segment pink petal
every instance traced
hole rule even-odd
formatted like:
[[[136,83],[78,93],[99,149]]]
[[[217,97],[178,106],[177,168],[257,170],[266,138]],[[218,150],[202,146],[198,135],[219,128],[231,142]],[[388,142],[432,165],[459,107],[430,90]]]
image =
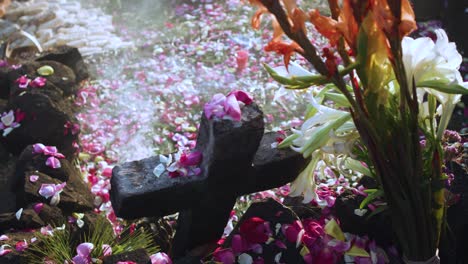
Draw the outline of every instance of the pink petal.
[[[42,203],[37,203],[33,206],[33,210],[37,213],[35,214],[39,214],[42,210],[44,206],[44,204]]]
[[[245,251],[246,249],[246,248],[243,241],[241,236],[238,234],[237,234],[232,237],[232,239],[231,246],[234,254],[236,254],[236,255]]]
[[[38,144],[34,144],[33,147],[33,154],[38,154],[43,153],[45,148],[46,148],[45,145],[44,145],[40,143],[36,143]]]
[[[55,184],[42,184],[39,190],[39,194],[47,199],[52,196],[55,195],[56,191],[55,188]]]
[[[240,90],[236,90],[229,93],[228,96],[232,94],[236,97],[237,100],[247,105],[251,104],[253,101],[253,99],[251,95],[246,92]]]
[[[31,81],[31,87],[35,88],[39,88],[45,86],[47,81],[47,79],[43,77],[36,77],[35,79]]]
[[[110,245],[106,244],[103,244],[102,247],[103,252],[103,256],[113,255],[112,254],[112,247],[111,249]]]
[[[39,178],[39,176],[37,175],[30,175],[29,179],[31,183],[32,182],[36,182]]]
[[[287,248],[285,244],[280,240],[275,240],[275,244],[278,248],[282,249],[286,249]]]
[[[0,236],[0,241],[6,241],[10,239],[8,236],[3,234],[3,235]]]
[[[222,249],[214,252],[213,255],[213,259],[216,261],[218,261],[224,264],[231,264],[235,263],[235,257],[231,249],[227,248],[226,249]]]
[[[202,152],[198,151],[194,151],[188,154],[183,153],[180,158],[179,160],[179,164],[185,167],[190,166],[198,165],[201,162],[202,158]]]
[[[94,246],[92,243],[84,242],[86,243],[80,243],[82,244],[78,245],[76,249],[78,256],[81,256],[86,258],[90,256],[91,251],[93,250]]]
[[[228,115],[234,119],[232,120],[239,121],[241,120],[241,112],[239,104],[234,94],[232,94],[227,97],[225,102],[224,103],[224,109],[227,115]]]
[[[78,256],[75,256],[72,260],[74,264],[89,264],[91,263],[89,259],[86,257],[81,256],[77,255]]]
[[[220,117],[220,118],[224,116],[225,112],[224,111],[224,103],[226,99],[226,97],[222,94],[215,94],[212,98],[210,102],[206,103],[204,107],[204,112],[207,118],[211,118],[213,116]]]
[[[28,248],[28,243],[25,241],[18,241],[15,246],[16,251],[21,252]]]
[[[117,264],[138,264],[136,262],[130,261],[118,261]]]
[[[48,157],[46,161],[46,165],[54,169],[62,167],[61,166],[60,161],[56,158],[52,156],[50,157]]]
[[[162,252],[159,252],[150,256],[151,262],[151,264],[172,264],[172,262],[170,258],[166,253]]]
[[[1,246],[0,247],[0,256],[3,256],[8,254],[12,252],[12,250],[10,249],[6,249],[4,248],[8,245],[3,245]]]
[[[56,147],[54,146],[45,146],[44,151],[43,149],[43,154],[46,155],[54,155],[52,154],[58,153],[58,151]]]

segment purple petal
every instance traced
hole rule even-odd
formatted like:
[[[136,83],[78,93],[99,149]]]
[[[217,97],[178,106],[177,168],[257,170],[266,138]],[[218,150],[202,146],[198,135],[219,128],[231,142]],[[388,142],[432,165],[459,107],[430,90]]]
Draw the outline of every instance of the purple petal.
[[[282,249],[286,249],[287,248],[285,244],[280,240],[275,240],[275,244],[278,248]]]
[[[90,261],[86,258],[78,255],[76,256],[72,259],[72,260],[74,264],[90,264]]]
[[[30,175],[29,179],[31,183],[32,182],[37,182],[37,181],[39,178],[39,176],[37,175]]]
[[[223,117],[225,113],[224,111],[224,107],[223,106],[226,99],[226,97],[222,94],[215,94],[212,98],[210,102],[206,103],[204,107],[204,111],[207,118],[211,118],[213,116],[219,117]]]
[[[224,264],[231,264],[235,263],[235,257],[231,249],[227,248],[226,249],[222,249],[213,253],[213,257],[215,261],[218,261],[223,263]]]
[[[349,242],[345,242],[335,239],[331,240],[326,244],[335,250],[337,252],[342,253],[350,249],[351,245],[352,244],[348,241]]]
[[[44,206],[44,204],[42,203],[37,203],[33,206],[33,210],[37,213],[35,214],[39,214],[42,210]]]
[[[194,151],[188,154],[182,154],[179,161],[180,165],[184,166],[184,167],[197,165],[201,162],[202,158],[202,152],[198,151]]]
[[[241,119],[241,112],[239,104],[234,94],[227,96],[225,103],[224,101],[224,107],[226,114],[230,116],[233,120],[238,121],[242,120]]]
[[[45,146],[45,148],[43,150],[43,154],[46,155],[52,155],[58,153],[58,151],[56,147],[54,146]]]
[[[231,246],[234,254],[238,254],[245,251],[245,247],[243,245],[242,237],[238,234],[237,234],[232,237],[232,239]]]
[[[56,192],[55,188],[55,184],[42,184],[39,190],[39,194],[47,199],[53,196]]]
[[[162,252],[159,252],[150,256],[151,262],[151,264],[172,264],[172,262],[168,255],[167,254]]]
[[[50,157],[48,157],[46,161],[46,165],[54,169],[62,167],[61,166],[60,161],[56,158],[52,156]]]
[[[43,153],[45,148],[46,148],[45,145],[44,145],[40,143],[36,143],[38,144],[34,144],[33,147],[33,154],[38,154]]]
[[[232,94],[236,97],[237,100],[247,105],[251,104],[253,101],[253,99],[251,95],[246,92],[240,90],[236,90],[229,93],[228,96]]]
[[[103,256],[113,255],[112,254],[112,250],[111,246],[107,244],[103,244],[102,247],[103,252]]]
[[[76,249],[78,256],[81,256],[87,258],[89,257],[92,250],[93,250],[94,246],[92,243],[84,242],[86,243],[80,243],[82,244],[78,245]]]

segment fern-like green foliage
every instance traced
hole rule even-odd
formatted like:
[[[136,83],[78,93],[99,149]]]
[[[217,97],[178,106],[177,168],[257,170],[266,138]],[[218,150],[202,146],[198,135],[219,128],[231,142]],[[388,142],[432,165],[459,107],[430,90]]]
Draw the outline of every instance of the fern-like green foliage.
[[[28,263],[33,264],[43,264],[45,260],[49,260],[55,263],[64,263],[71,260],[76,254],[76,247],[80,244],[86,242],[92,243],[95,246],[91,253],[91,257],[99,259],[103,258],[104,252],[103,245],[109,245],[112,250],[112,254],[118,254],[144,248],[149,254],[153,254],[159,251],[159,247],[155,244],[151,234],[142,229],[138,229],[131,233],[128,228],[118,237],[115,236],[113,229],[105,217],[99,216],[94,225],[90,227],[91,231],[78,238],[71,233],[69,226],[61,230],[55,230],[52,236],[44,235],[39,232],[35,233],[38,241],[31,244],[25,254]]]

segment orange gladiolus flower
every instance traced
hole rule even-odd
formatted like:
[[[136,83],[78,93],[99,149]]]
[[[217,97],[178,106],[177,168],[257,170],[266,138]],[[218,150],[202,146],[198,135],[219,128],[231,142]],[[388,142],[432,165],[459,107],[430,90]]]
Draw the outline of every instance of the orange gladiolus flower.
[[[396,19],[393,14],[390,8],[387,0],[376,0],[373,9],[376,16],[376,20],[378,24],[386,34],[388,36],[398,36],[401,38],[407,35],[416,29],[417,27],[416,25],[414,12],[409,1],[407,0],[401,0],[401,19]],[[398,26],[398,32],[394,32],[394,23],[396,23],[400,20],[400,24]]]
[[[315,27],[318,31],[318,32],[324,36],[329,39],[331,45],[334,46],[338,43],[338,41],[342,35],[341,31],[339,30],[337,26],[338,22],[329,17],[321,15],[318,10],[313,9],[309,13],[309,17],[311,22]]]
[[[303,49],[295,42],[288,43],[281,41],[272,41],[263,49],[267,52],[273,51],[284,56],[284,63],[286,68],[288,67],[290,60],[291,55],[295,52],[303,53]]]

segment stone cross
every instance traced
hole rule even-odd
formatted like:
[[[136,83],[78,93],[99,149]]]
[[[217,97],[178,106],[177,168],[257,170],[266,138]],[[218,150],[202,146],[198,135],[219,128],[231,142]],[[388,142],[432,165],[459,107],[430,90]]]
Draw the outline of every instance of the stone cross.
[[[228,220],[232,209],[238,196],[279,187],[294,180],[307,163],[300,154],[288,149],[280,149],[272,147],[280,133],[272,132],[264,134],[263,112],[253,103],[243,107],[241,121],[226,120],[217,118],[209,120],[203,113],[195,150],[203,152],[203,159],[200,165],[202,173],[197,176],[171,178],[166,170],[159,178],[153,174],[153,170],[160,162],[158,156],[120,164],[113,169],[111,184],[111,202],[117,216],[126,219],[132,219],[144,217],[159,217],[179,212],[177,227],[171,254],[176,259],[186,255],[190,251],[200,246],[210,243],[215,243],[221,236]]]

